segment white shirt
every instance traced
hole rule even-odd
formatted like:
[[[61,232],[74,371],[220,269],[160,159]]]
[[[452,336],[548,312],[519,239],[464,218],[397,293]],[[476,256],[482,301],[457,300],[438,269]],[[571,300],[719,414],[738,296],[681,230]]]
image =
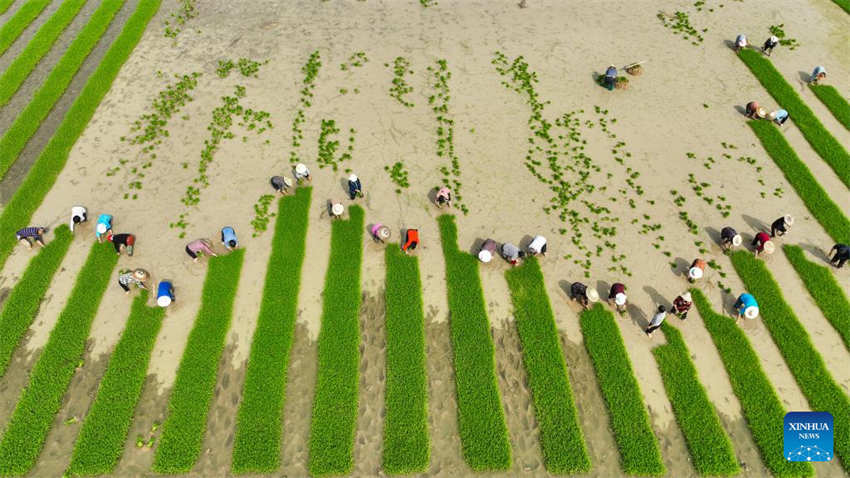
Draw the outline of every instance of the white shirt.
[[[540,235],[534,237],[532,241],[529,245],[529,249],[536,254],[541,253],[543,247],[546,243],[546,239],[542,236],[538,236]]]
[[[655,315],[648,326],[652,327],[656,327],[660,325],[665,320],[666,316],[666,312],[660,312],[656,314]]]
[[[71,232],[74,232],[75,226],[74,217],[80,217],[80,222],[84,222],[87,218],[86,219],[87,209],[82,206],[73,206],[71,209],[71,213],[70,226]]]
[[[296,170],[294,174],[297,179],[303,179],[307,178],[310,174],[309,169],[305,167],[303,174],[300,173]]]

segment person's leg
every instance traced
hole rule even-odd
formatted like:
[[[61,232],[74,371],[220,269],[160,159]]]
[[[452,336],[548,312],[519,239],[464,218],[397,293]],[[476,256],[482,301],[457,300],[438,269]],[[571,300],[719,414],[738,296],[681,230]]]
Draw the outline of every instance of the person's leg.
[[[128,285],[122,284],[124,283],[119,282],[120,287],[126,292],[124,293],[129,293],[130,289]]]
[[[838,268],[842,268],[848,259],[847,257],[842,257],[838,262],[836,267]]]
[[[125,247],[128,256],[133,256],[134,249],[134,245],[129,245]]]
[[[20,238],[20,242],[25,245],[29,249],[33,248],[32,247],[32,245],[29,239],[24,237],[25,238]]]

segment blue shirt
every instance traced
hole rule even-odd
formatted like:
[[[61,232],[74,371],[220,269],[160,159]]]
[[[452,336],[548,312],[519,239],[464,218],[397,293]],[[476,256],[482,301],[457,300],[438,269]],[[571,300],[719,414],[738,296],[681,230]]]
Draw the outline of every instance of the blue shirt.
[[[97,238],[100,238],[102,234],[97,231],[97,225],[102,224],[106,226],[107,231],[112,228],[112,216],[107,214],[102,214],[98,216],[95,228],[95,233]]]
[[[745,310],[750,307],[758,307],[756,300],[750,293],[745,293],[740,295],[736,303],[736,308],[740,310]]]
[[[173,299],[173,291],[172,293],[173,288],[172,283],[168,281],[161,281],[158,286],[157,293],[157,298],[165,296]]]
[[[775,121],[780,121],[788,117],[789,113],[785,110],[781,109],[776,111]]]
[[[228,245],[231,240],[237,245],[238,245],[237,237],[233,228],[229,226],[225,226],[221,231],[222,243]]]

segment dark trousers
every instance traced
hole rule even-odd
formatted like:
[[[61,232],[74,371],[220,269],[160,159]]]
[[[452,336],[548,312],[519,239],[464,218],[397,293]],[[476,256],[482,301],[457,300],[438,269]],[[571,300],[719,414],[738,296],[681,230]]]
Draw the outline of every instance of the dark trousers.
[[[656,325],[658,326],[649,326],[645,331],[646,334],[649,334],[661,327],[661,325]]]
[[[848,259],[848,257],[842,256],[836,254],[831,260],[830,262],[838,268],[844,267],[843,266]]]
[[[121,287],[125,292],[129,292],[130,289],[128,285],[122,284],[124,283],[119,282],[119,284]]]

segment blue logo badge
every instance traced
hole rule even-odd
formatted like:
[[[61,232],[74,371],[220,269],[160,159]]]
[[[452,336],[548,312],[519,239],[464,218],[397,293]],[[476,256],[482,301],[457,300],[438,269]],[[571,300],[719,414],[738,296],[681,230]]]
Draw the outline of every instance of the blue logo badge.
[[[833,416],[827,412],[788,412],[784,418],[784,455],[787,461],[830,461],[833,456]]]

